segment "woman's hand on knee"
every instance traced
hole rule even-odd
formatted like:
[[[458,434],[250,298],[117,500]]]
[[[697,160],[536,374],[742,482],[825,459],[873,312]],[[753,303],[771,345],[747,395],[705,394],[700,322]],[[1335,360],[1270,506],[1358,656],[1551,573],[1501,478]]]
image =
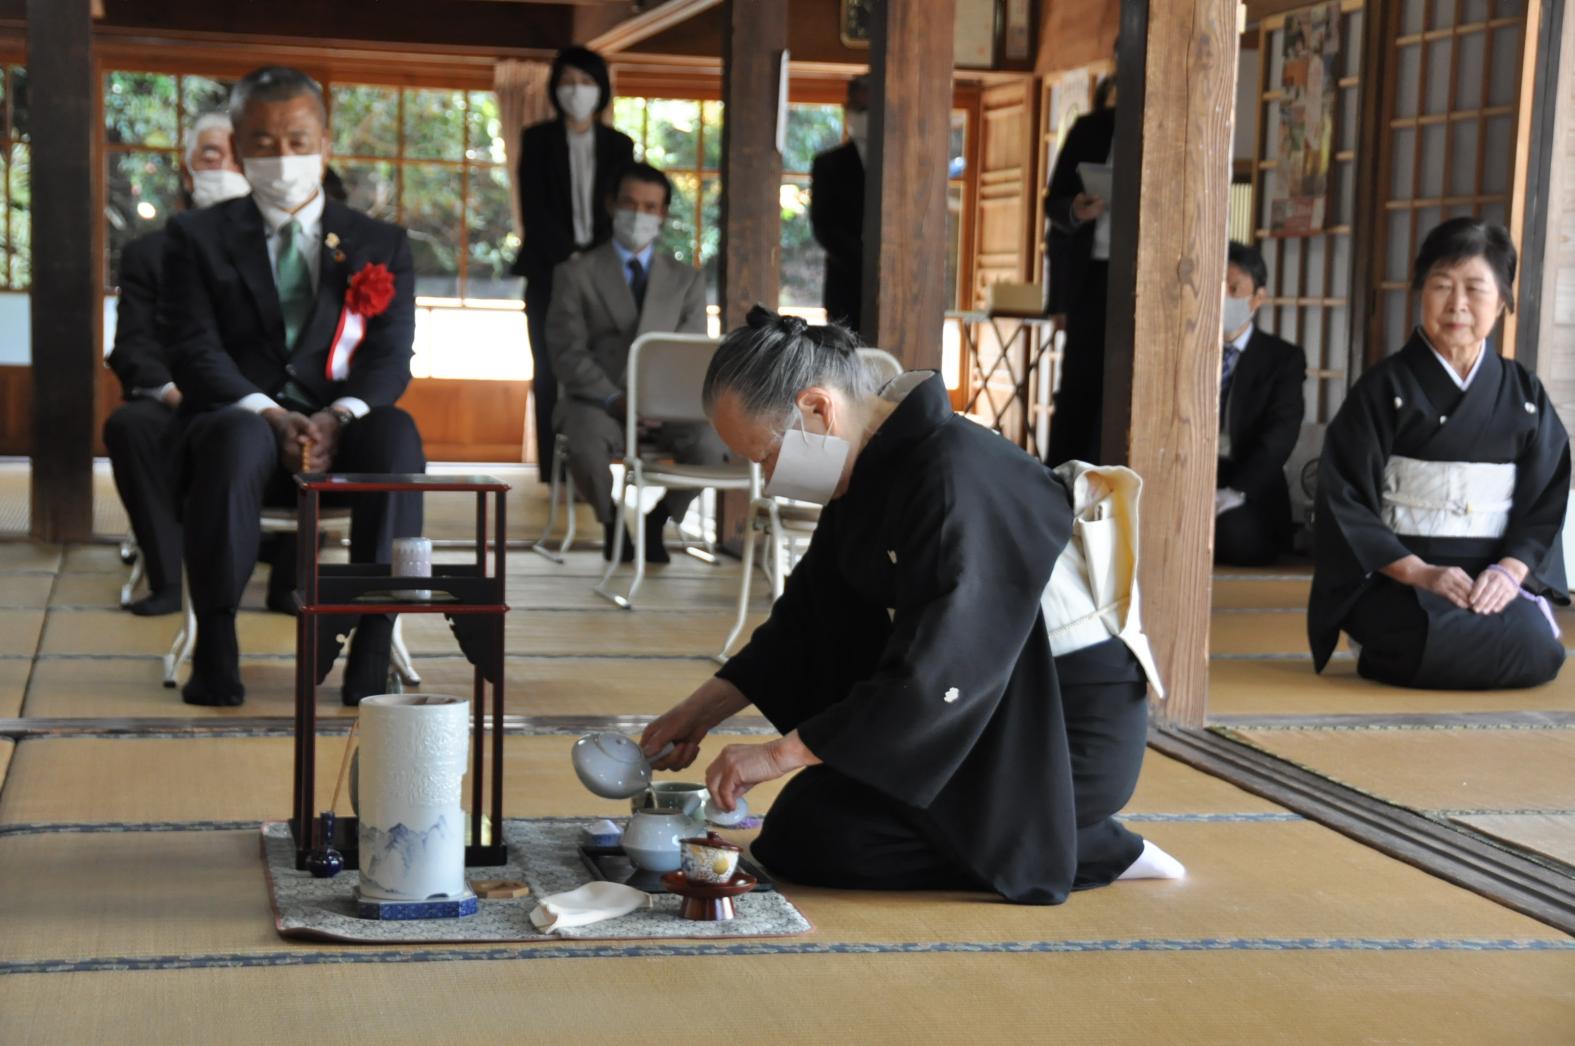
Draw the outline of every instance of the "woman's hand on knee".
[[[1508,571],[1490,566],[1477,576],[1471,592],[1470,608],[1478,614],[1487,615],[1497,614],[1505,610],[1518,594],[1520,586]]]
[[[1472,605],[1474,583],[1469,574],[1457,567],[1424,565],[1416,574],[1416,580],[1412,582],[1413,586],[1433,593],[1449,601],[1461,609],[1470,609]]]

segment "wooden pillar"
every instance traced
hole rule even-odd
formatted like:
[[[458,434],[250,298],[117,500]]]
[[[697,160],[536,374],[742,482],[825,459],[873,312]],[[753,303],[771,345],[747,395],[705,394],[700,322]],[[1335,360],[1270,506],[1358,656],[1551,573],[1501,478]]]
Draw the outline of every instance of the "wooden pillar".
[[[866,181],[861,334],[865,341],[896,354],[907,369],[939,369],[943,321],[952,294],[946,284],[947,232],[947,164],[952,96],[954,0],[873,0],[870,16],[871,36],[870,113]]]
[[[781,57],[787,45],[787,0],[728,0],[724,7],[723,74],[724,113],[721,172],[721,255],[718,296],[724,331],[741,324],[750,307],[758,302],[774,309],[778,303],[780,282],[782,158],[776,142]]]
[[[1144,618],[1169,695],[1156,714],[1174,725],[1202,726],[1206,708],[1222,308],[1237,48],[1237,6],[1234,0],[1127,0],[1122,7],[1107,333],[1104,444],[1107,459],[1126,463],[1144,478],[1140,573]]]
[[[94,141],[98,133],[89,0],[27,0],[28,65],[31,103],[32,167],[31,357],[32,361],[31,532],[36,539],[53,542],[85,540],[91,536],[93,512],[92,478],[98,326],[102,307],[93,191]]]

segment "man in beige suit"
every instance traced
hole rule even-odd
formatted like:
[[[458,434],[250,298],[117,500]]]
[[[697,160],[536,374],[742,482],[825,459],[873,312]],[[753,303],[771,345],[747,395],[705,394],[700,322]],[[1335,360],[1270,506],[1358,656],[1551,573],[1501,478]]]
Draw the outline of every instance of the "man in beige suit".
[[[613,240],[570,258],[556,268],[546,334],[560,389],[553,426],[570,439],[568,465],[576,484],[593,506],[605,530],[604,557],[612,557],[614,516],[610,465],[625,452],[626,370],[630,346],[638,335],[650,332],[704,333],[707,327],[704,273],[657,249],[655,243],[671,202],[672,188],[666,176],[650,165],[637,163],[626,168],[608,205],[613,213]],[[726,449],[709,425],[661,424],[648,433],[648,440],[684,464],[716,464],[725,461]],[[681,520],[696,495],[693,491],[672,491],[645,517],[647,561],[669,561],[660,537],[668,518]],[[621,558],[631,561],[634,549],[626,534]]]

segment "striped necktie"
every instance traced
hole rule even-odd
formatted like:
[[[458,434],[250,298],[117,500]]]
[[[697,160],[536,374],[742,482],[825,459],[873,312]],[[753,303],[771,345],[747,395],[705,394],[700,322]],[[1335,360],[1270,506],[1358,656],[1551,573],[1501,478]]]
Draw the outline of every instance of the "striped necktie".
[[[1242,350],[1232,343],[1224,343],[1221,382],[1220,401],[1223,406],[1227,399],[1235,370],[1239,361]]]
[[[285,344],[287,351],[292,350],[311,312],[315,296],[309,268],[302,252],[302,230],[298,221],[293,220],[280,229],[280,242],[276,265],[276,284],[285,330]]]

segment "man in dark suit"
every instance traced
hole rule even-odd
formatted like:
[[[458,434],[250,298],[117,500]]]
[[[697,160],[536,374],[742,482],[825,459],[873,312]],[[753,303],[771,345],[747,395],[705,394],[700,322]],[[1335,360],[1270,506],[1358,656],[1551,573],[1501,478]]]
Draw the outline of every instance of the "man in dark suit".
[[[557,271],[548,333],[564,395],[557,403],[555,423],[569,438],[569,466],[575,481],[604,525],[604,556],[612,558],[615,521],[610,464],[625,453],[626,387],[628,352],[637,336],[651,331],[705,334],[707,321],[704,273],[658,249],[655,242],[670,205],[672,188],[665,175],[646,164],[627,167],[610,202],[613,240],[564,262]],[[651,433],[651,440],[684,464],[719,464],[725,460],[725,448],[709,425],[666,423]],[[673,490],[644,518],[646,561],[668,562],[661,531],[669,518],[681,521],[696,492]],[[634,558],[626,536],[621,558]]]
[[[841,324],[858,333],[862,316],[862,238],[864,219],[865,185],[864,157],[868,139],[868,83],[863,75],[849,81],[845,106],[848,140],[841,145],[821,153],[813,159],[811,174],[810,217],[814,237],[825,251],[825,275],[823,299],[828,321]]]
[[[155,327],[165,238],[162,228],[135,239],[123,248],[119,262],[115,341],[107,362],[120,380],[125,402],[107,418],[103,434],[115,481],[144,562],[149,594],[126,607],[134,614],[151,617],[180,610],[181,542],[173,460],[180,429],[175,413],[182,399]],[[190,206],[205,207],[250,192],[231,150],[231,125],[227,115],[207,112],[197,118],[189,135],[182,172],[183,198]]]
[[[413,272],[406,232],[327,199],[321,187],[329,147],[321,89],[293,68],[270,67],[251,73],[234,87],[230,101],[235,147],[253,195],[178,217],[169,225],[159,323],[183,397],[180,455],[189,586],[199,625],[192,675],[182,694],[187,703],[236,706],[243,701],[234,614],[257,556],[260,508],[266,503],[294,504],[291,474],[301,470],[407,474],[425,470],[421,441],[411,418],[393,405],[407,386],[414,328]],[[421,533],[418,496],[353,495],[350,555],[355,562],[388,562],[392,537]],[[393,624],[389,615],[369,614],[359,618],[341,695],[348,705],[385,688]],[[336,652],[331,645],[322,658],[324,675]]]
[[[1298,438],[1304,414],[1305,355],[1299,347],[1255,328],[1254,314],[1267,298],[1267,267],[1259,250],[1233,241],[1229,246],[1223,328],[1225,339],[1221,384],[1221,412],[1216,501],[1215,560],[1220,563],[1245,566],[1270,564],[1289,546],[1292,528],[1289,492],[1284,470]]]
[[[606,242],[611,233],[610,216],[602,204],[614,191],[618,176],[634,159],[634,141],[602,121],[613,96],[608,69],[600,55],[578,45],[561,50],[553,61],[546,96],[557,117],[526,128],[521,135],[517,180],[524,237],[512,274],[526,278],[525,300],[534,371],[532,388],[540,479],[551,481],[554,413],[558,387],[547,326],[556,267],[576,253]]]

